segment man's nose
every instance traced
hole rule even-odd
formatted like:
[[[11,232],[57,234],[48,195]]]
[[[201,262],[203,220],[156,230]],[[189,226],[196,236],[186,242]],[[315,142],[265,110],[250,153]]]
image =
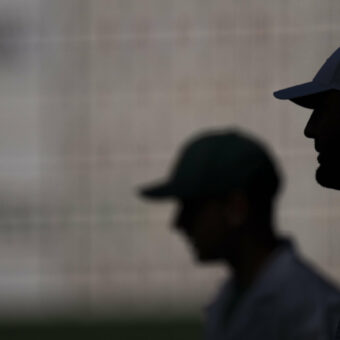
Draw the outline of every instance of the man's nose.
[[[190,231],[191,227],[191,214],[184,208],[180,208],[175,216],[174,220],[173,221],[173,228],[181,232],[187,233]]]
[[[318,125],[318,115],[316,110],[314,110],[305,127],[304,131],[304,135],[308,138],[315,138],[317,133]]]
[[[183,209],[179,208],[177,212],[174,217],[173,222],[172,224],[175,229],[179,230],[183,229],[184,218],[184,214]]]

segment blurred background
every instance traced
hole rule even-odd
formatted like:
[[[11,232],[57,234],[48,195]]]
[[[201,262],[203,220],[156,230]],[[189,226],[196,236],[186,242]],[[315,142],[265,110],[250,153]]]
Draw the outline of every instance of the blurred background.
[[[294,237],[302,253],[330,278],[340,284],[340,193],[318,187],[314,179],[316,160],[313,143],[302,135],[310,112],[287,102],[283,103],[273,98],[272,92],[283,87],[310,80],[325,60],[340,44],[340,2],[336,0],[256,0],[0,0],[0,333],[11,337],[59,334],[66,339],[74,336],[123,339],[138,338],[186,339],[200,335],[202,310],[211,299],[227,273],[220,266],[202,267],[196,264],[186,243],[169,228],[174,207],[172,203],[159,205],[141,201],[135,192],[138,186],[166,175],[178,148],[188,136],[204,128],[238,126],[258,135],[272,147],[286,174],[286,184],[278,206],[278,226],[282,233]]]

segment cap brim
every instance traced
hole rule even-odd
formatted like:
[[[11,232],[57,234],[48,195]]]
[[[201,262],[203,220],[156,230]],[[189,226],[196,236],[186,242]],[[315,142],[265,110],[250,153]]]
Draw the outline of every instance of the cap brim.
[[[139,190],[139,194],[144,197],[150,199],[164,199],[174,197],[176,196],[176,191],[172,183],[163,183],[161,184],[144,187],[140,189]]]
[[[279,99],[288,99],[299,105],[303,107],[313,109],[319,100],[322,93],[331,89],[330,87],[323,86],[314,82],[309,82],[307,83],[301,84],[274,92],[274,96]]]

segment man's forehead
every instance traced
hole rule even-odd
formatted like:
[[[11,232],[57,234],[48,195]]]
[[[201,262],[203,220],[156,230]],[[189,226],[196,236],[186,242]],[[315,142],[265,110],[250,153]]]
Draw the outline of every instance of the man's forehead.
[[[223,195],[215,196],[200,197],[184,198],[178,198],[178,201],[181,205],[190,207],[200,207],[204,205],[214,204],[218,203],[222,203],[227,201],[233,197],[237,195],[246,195],[244,191],[242,190],[231,190]]]
[[[328,99],[333,102],[338,103],[340,103],[340,91],[338,90],[333,90],[329,91],[328,97],[327,99]]]
[[[178,202],[182,205],[189,206],[199,206],[212,201],[213,199],[214,198],[206,197],[193,197],[189,198],[178,198]]]
[[[317,95],[313,98],[314,103],[313,104],[313,109],[319,109],[317,108],[327,109],[331,109],[336,107],[337,105],[335,104],[340,104],[340,91],[336,90],[330,90],[325,92],[324,92]]]

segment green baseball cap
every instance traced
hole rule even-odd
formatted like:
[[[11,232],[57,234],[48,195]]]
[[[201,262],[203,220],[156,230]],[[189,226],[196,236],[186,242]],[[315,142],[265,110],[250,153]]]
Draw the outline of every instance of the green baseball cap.
[[[208,131],[195,136],[186,143],[182,149],[173,169],[168,179],[144,187],[140,190],[140,194],[145,197],[151,199],[180,198],[185,199],[221,197],[233,190],[240,189],[260,193],[272,197],[277,191],[279,184],[279,178],[277,170],[266,148],[253,137],[239,130],[227,129],[228,130]]]

